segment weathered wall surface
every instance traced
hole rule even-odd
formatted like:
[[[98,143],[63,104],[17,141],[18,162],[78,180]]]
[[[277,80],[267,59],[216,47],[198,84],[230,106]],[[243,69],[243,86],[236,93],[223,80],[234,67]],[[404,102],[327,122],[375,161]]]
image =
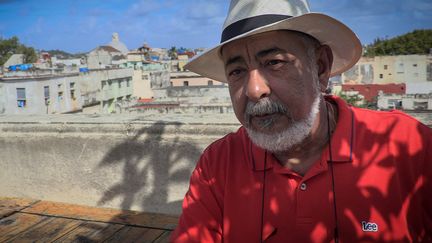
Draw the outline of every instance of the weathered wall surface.
[[[181,210],[181,201],[187,189],[190,174],[204,148],[213,141],[240,127],[234,123],[217,124],[210,122],[181,123],[169,121],[141,121],[136,118],[113,122],[100,116],[97,120],[76,119],[72,121],[37,121],[37,119],[11,122],[0,118],[0,156],[1,160],[0,181],[0,196],[23,197],[88,205],[173,214],[179,214]]]

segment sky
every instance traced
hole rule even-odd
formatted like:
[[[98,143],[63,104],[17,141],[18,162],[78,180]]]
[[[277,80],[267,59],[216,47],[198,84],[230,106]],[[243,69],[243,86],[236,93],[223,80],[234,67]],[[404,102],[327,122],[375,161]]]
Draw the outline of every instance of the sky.
[[[221,30],[229,5],[229,0],[137,0],[133,1],[125,0],[0,0],[0,37],[5,38],[17,36],[23,44],[42,50],[58,49],[73,53],[90,51],[98,46],[110,43],[113,31],[119,33],[120,40],[130,49],[135,49],[146,43],[152,47],[170,48],[171,46],[191,48],[211,47],[219,43]],[[389,38],[409,32],[415,29],[432,29],[432,0],[309,0],[310,7],[313,12],[321,12],[340,20],[352,29],[358,36],[363,44],[370,44],[376,37]]]

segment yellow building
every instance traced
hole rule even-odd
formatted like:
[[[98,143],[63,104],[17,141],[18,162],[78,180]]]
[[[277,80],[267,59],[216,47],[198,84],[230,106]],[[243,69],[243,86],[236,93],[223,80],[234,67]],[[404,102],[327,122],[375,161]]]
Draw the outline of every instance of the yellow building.
[[[359,61],[353,68],[342,74],[342,83],[348,83],[370,84],[373,83],[377,84],[396,83],[415,83],[432,81],[432,55],[400,55],[396,56],[378,56],[371,58],[362,57]]]
[[[185,71],[184,67],[187,63],[189,59],[188,55],[184,54],[186,55],[178,55],[178,67],[179,71]]]

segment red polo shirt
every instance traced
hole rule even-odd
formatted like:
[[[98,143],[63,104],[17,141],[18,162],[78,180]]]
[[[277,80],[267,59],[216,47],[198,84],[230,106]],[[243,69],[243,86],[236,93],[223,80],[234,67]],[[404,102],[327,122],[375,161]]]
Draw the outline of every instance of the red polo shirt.
[[[266,242],[329,242],[334,240],[334,229],[337,221],[340,242],[379,241],[389,242],[400,241],[432,241],[432,130],[401,112],[383,112],[360,109],[348,106],[338,97],[328,97],[337,103],[339,111],[337,127],[331,139],[334,180],[335,200],[333,200],[331,173],[329,169],[329,148],[324,149],[321,157],[303,177],[280,165],[272,154],[252,144],[243,128],[211,144],[204,152],[191,177],[190,186],[183,203],[183,212],[177,228],[170,237],[173,242],[260,242],[260,238]]]

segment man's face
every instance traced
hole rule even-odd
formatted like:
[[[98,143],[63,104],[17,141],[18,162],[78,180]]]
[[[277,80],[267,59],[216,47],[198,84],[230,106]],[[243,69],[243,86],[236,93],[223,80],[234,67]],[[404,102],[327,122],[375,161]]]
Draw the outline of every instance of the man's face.
[[[273,151],[279,151],[288,149],[304,140],[310,133],[318,111],[320,95],[316,64],[316,60],[311,60],[306,48],[314,48],[311,46],[307,46],[303,38],[298,33],[283,31],[272,31],[235,41],[224,46],[222,50],[222,54],[231,97],[235,114],[239,120],[246,128],[251,139],[260,146]],[[277,144],[281,142],[285,144]]]

